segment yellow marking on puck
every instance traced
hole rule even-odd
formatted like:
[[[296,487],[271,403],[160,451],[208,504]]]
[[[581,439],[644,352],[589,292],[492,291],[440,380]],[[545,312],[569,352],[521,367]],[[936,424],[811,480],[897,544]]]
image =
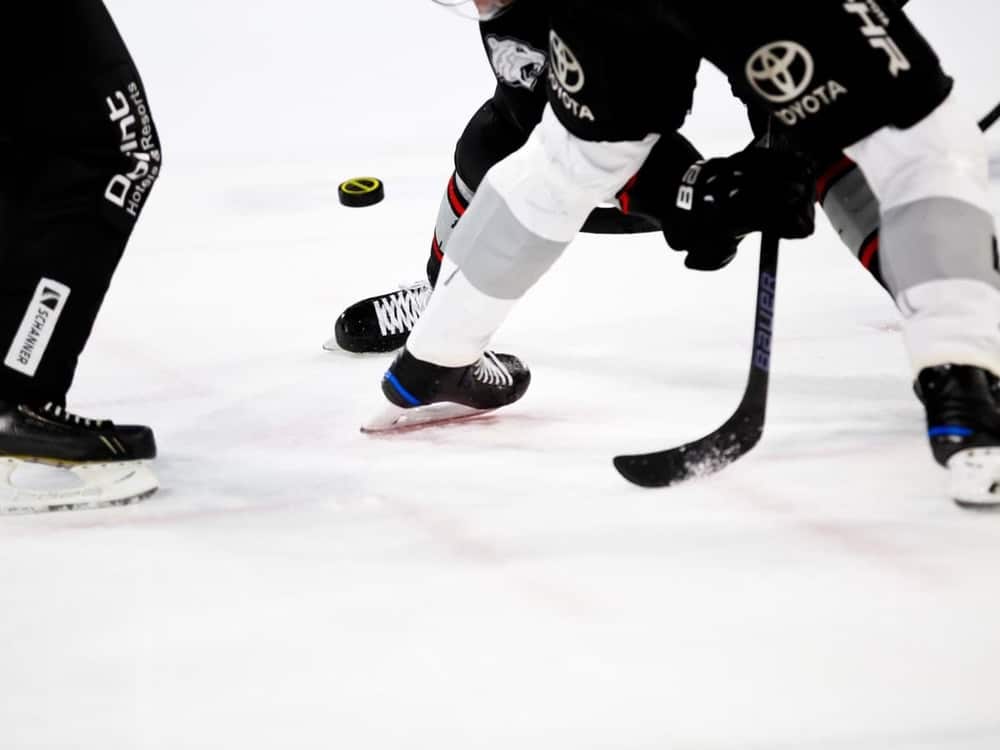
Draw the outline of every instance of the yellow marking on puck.
[[[384,197],[384,187],[382,181],[373,177],[357,177],[345,181],[340,184],[338,190],[340,201],[343,205],[354,207],[360,207],[372,205],[381,201]]]

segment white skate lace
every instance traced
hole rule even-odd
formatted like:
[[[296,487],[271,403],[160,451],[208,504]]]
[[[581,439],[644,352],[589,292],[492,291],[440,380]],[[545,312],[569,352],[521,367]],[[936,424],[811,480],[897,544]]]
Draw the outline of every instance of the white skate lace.
[[[64,422],[88,428],[99,428],[111,424],[106,420],[87,418],[70,412],[66,410],[60,405],[50,402],[48,402],[39,410],[49,416]]]
[[[473,368],[473,375],[475,379],[488,385],[499,386],[513,386],[514,379],[507,367],[491,352],[486,351]]]
[[[381,336],[385,336],[408,332],[412,329],[425,308],[430,297],[431,287],[427,282],[421,281],[409,286],[403,287],[398,291],[373,300],[373,304],[379,324]]]

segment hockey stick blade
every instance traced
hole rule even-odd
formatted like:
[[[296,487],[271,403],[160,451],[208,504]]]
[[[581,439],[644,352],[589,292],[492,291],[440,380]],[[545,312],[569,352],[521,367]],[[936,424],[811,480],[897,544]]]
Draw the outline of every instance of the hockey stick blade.
[[[718,429],[705,437],[678,447],[654,453],[618,456],[614,460],[615,467],[624,478],[637,485],[650,488],[666,487],[694,478],[713,474],[729,465],[751,450],[761,438],[765,419],[770,362],[779,242],[777,237],[764,235],[761,241],[753,351],[749,378],[742,400],[733,415]]]

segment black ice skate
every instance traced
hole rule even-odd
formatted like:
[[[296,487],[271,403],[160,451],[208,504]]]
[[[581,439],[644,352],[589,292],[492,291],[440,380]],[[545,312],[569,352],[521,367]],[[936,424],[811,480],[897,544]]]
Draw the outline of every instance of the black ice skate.
[[[62,407],[51,403],[40,406],[0,402],[0,468],[4,473],[5,483],[0,485],[0,513],[20,513],[124,505],[146,497],[158,489],[158,481],[145,463],[156,457],[156,446],[152,430],[146,426],[118,425],[106,420],[87,419],[68,412]],[[47,489],[32,489],[16,486],[12,481],[13,472],[27,463],[44,464],[69,470],[77,479],[76,486]]]
[[[937,462],[950,471],[950,495],[960,506],[972,508],[1000,507],[1000,413],[997,400],[998,384],[996,376],[984,369],[970,366],[945,365],[922,370],[915,387],[927,411],[928,433],[933,454]]]
[[[512,355],[487,352],[474,364],[463,367],[443,367],[417,359],[404,349],[386,373],[382,382],[382,391],[390,403],[382,414],[361,428],[363,432],[382,432],[478,416],[513,403],[522,397],[530,382],[530,372],[520,360]]]
[[[354,353],[378,353],[395,351],[403,346],[417,320],[426,307],[432,288],[425,280],[395,291],[365,299],[350,306],[341,315],[335,323],[335,337],[324,344],[324,349],[331,351],[341,349]]]

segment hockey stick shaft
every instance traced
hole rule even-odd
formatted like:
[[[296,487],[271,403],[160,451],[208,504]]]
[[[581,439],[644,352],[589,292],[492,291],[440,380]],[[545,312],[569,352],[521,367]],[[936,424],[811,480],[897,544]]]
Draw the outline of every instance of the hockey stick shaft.
[[[1000,103],[998,103],[996,107],[982,119],[980,120],[978,124],[981,130],[985,132],[991,128],[1000,118]]]

